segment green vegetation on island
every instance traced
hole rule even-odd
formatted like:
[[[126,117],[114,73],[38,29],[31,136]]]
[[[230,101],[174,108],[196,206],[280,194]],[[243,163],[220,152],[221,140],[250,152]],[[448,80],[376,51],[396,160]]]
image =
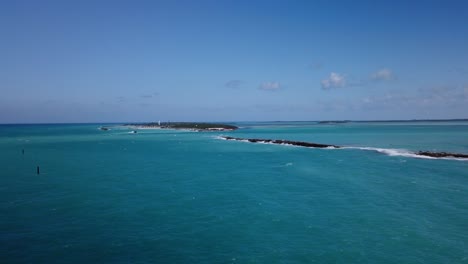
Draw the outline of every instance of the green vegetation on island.
[[[141,123],[125,124],[125,126],[133,126],[139,128],[150,128],[173,129],[186,129],[200,131],[226,131],[235,130],[239,127],[232,125],[217,123],[209,123],[187,122],[151,122],[149,123]]]

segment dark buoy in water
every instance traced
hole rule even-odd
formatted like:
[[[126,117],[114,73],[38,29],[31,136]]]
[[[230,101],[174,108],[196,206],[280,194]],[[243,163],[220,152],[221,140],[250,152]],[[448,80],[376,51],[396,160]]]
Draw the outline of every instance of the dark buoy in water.
[[[22,149],[22,155],[24,155],[24,149]]]
[[[39,176],[40,172],[40,168],[41,167],[37,166],[37,173]]]

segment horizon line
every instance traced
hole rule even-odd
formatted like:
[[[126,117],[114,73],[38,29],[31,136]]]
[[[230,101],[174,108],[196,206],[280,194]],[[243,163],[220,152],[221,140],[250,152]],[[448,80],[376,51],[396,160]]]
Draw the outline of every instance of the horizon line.
[[[180,122],[203,123],[237,123],[256,122],[260,123],[275,122],[335,122],[418,122],[431,121],[435,122],[452,121],[468,121],[468,118],[447,118],[445,119],[375,119],[363,120],[341,119],[317,120],[271,120],[235,121],[163,121],[165,122],[182,123]],[[133,121],[113,122],[109,122],[103,121],[105,122],[48,122],[26,123],[0,123],[0,125],[61,125],[70,124],[68,125],[77,124],[116,124],[139,123],[145,123],[158,122],[156,121],[141,121],[137,122]]]

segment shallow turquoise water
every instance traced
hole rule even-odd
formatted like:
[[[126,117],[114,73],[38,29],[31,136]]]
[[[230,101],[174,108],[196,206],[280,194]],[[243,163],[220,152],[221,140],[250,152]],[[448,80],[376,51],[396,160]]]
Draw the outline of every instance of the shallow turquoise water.
[[[279,263],[468,263],[468,161],[425,159],[386,155],[378,152],[355,149],[309,149],[297,147],[227,141],[215,138],[221,134],[239,137],[300,140],[357,147],[468,152],[468,122],[382,123],[351,123],[336,125],[319,125],[312,123],[293,122],[289,123],[239,123],[244,128],[230,133],[201,133],[165,130],[146,130],[130,135],[128,129],[116,127],[109,131],[98,131],[99,125],[0,125],[0,263],[11,263]],[[36,165],[41,167],[41,175],[36,175]]]

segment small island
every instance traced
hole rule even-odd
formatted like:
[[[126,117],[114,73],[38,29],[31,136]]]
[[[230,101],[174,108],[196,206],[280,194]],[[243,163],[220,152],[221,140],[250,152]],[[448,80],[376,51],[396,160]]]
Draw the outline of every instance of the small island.
[[[167,122],[163,123],[159,122],[151,122],[149,123],[142,123],[124,124],[124,126],[129,126],[140,129],[179,129],[195,131],[232,131],[238,129],[238,127],[233,125],[224,124],[218,123],[209,123],[187,122]]]
[[[305,147],[312,148],[341,148],[340,146],[327,144],[323,144],[308,142],[297,141],[287,140],[282,140],[264,139],[244,138],[240,138],[228,136],[222,136],[221,138],[228,140],[241,141],[245,141],[253,143],[267,143],[283,145],[289,145]]]
[[[337,121],[319,121],[318,124],[341,124],[348,123],[351,121],[347,120],[339,120]]]

